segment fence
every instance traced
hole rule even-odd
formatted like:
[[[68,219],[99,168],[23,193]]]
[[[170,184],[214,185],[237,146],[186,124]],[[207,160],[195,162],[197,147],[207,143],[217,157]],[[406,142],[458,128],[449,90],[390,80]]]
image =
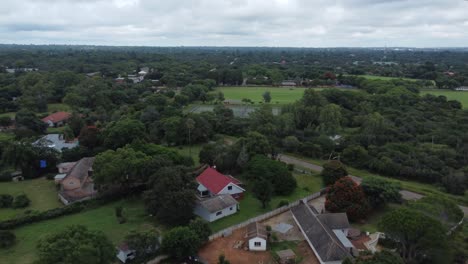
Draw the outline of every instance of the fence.
[[[282,213],[287,211],[291,208],[297,206],[302,200],[307,202],[311,200],[319,197],[325,193],[326,189],[324,188],[319,191],[301,199],[288,204],[284,206],[278,208],[274,210],[247,220],[238,224],[219,231],[208,237],[210,241],[220,237],[223,237],[229,235],[234,231],[238,229],[242,228],[250,224],[250,223],[262,221]]]

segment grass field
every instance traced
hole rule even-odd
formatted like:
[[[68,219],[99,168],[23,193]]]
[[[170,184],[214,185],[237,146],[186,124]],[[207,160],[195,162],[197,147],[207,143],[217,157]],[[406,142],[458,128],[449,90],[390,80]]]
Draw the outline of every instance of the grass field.
[[[442,90],[438,89],[440,90],[425,90],[421,91],[421,95],[430,94],[438,96],[442,95],[447,97],[447,99],[451,100],[455,100],[460,101],[463,106],[464,109],[468,109],[468,91],[458,91],[446,90]]]
[[[59,201],[57,195],[57,191],[53,180],[48,180],[44,178],[37,178],[39,179],[27,180],[19,182],[0,182],[0,194],[10,194],[14,196],[21,194],[26,194],[31,201],[31,205],[23,209],[0,209],[0,220],[4,220],[9,219],[20,213],[24,212],[26,210],[36,210],[41,211],[61,207],[62,205]]]
[[[172,147],[170,148],[176,151],[180,154],[185,156],[189,156],[193,159],[195,166],[198,166],[200,164],[199,161],[199,153],[201,150],[203,146],[203,144],[195,144],[191,146],[190,147],[185,145],[183,146]]]
[[[418,79],[409,78],[397,77],[388,77],[384,76],[366,75],[353,75],[355,76],[362,77],[371,80],[399,80],[414,81],[418,81]]]
[[[119,201],[94,209],[77,214],[62,217],[21,227],[13,230],[17,237],[17,242],[15,246],[6,250],[4,249],[0,250],[0,263],[9,263],[26,264],[33,263],[36,258],[36,246],[39,240],[48,234],[65,229],[67,226],[80,224],[86,226],[92,230],[99,230],[105,233],[108,238],[116,245],[120,243],[127,233],[132,230],[147,230],[153,227],[152,220],[145,212],[143,203],[140,201]],[[119,224],[115,216],[115,206],[121,205],[124,209],[123,213],[127,220],[125,224]]]
[[[292,194],[287,196],[274,196],[267,207],[266,209],[262,208],[260,201],[254,197],[248,185],[246,187],[246,191],[243,198],[240,202],[240,211],[233,215],[223,218],[212,223],[209,223],[214,233],[228,227],[242,222],[256,216],[267,212],[277,208],[280,201],[285,200],[293,202],[307,196],[320,190],[323,186],[322,178],[317,174],[312,175],[296,174],[293,176],[296,178],[298,186]]]
[[[285,104],[294,102],[299,99],[302,98],[305,88],[292,88],[270,87],[220,87],[215,90],[223,92],[225,99],[230,100],[237,100],[241,101],[244,97],[255,102],[255,104],[259,104],[259,102],[263,102],[263,98],[262,96],[264,92],[269,91],[271,94],[271,104]]]

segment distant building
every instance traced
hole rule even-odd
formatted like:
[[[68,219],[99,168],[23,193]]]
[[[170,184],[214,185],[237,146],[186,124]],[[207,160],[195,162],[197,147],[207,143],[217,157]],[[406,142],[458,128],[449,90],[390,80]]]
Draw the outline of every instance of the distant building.
[[[285,80],[281,82],[281,86],[288,87],[293,87],[297,86],[297,83],[295,81],[291,80]]]
[[[265,251],[267,247],[268,233],[265,226],[264,225],[257,222],[254,222],[246,226],[246,233],[245,237],[247,238],[248,242],[248,247],[250,251]]]
[[[49,127],[56,127],[63,126],[66,122],[71,116],[71,114],[67,112],[61,111],[60,112],[56,112],[52,114],[41,119],[41,120],[49,125]]]
[[[78,140],[68,141],[65,140],[61,134],[49,134],[45,136],[32,143],[34,144],[32,145],[38,145],[45,146],[51,148],[53,148],[60,152],[64,149],[70,149],[75,147],[79,145]]]
[[[75,202],[90,199],[94,197],[97,193],[94,187],[94,183],[92,177],[94,157],[86,157],[88,158],[83,158],[75,163],[73,166],[60,181],[60,190],[58,195],[60,200],[66,205]]]
[[[462,87],[455,88],[456,91],[468,91],[468,86],[460,86]]]
[[[199,216],[208,222],[212,222],[224,217],[234,214],[238,211],[238,203],[231,195],[227,194],[218,195],[213,197],[205,198],[199,198],[196,202],[194,210],[194,214]]]

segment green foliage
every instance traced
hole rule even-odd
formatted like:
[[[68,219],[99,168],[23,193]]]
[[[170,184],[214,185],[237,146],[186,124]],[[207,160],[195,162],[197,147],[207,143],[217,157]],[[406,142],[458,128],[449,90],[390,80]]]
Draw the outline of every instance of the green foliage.
[[[226,259],[224,254],[220,254],[222,255],[219,255],[217,264],[231,264],[229,263],[231,262]]]
[[[361,186],[357,185],[350,177],[343,177],[338,180],[332,185],[328,188],[326,196],[325,207],[327,211],[334,212],[345,212],[351,221],[357,221],[362,219],[366,217],[369,211],[369,206],[367,202],[366,198]]]
[[[262,95],[263,99],[265,102],[266,103],[270,103],[272,98],[271,97],[271,93],[269,91],[265,91]]]
[[[192,230],[188,227],[177,227],[170,230],[164,235],[162,243],[162,250],[167,254],[177,259],[181,259],[188,256],[194,255],[197,251],[200,245],[200,242],[197,234]]]
[[[193,177],[187,171],[187,169],[179,166],[173,167],[163,167],[151,176],[149,183],[150,187],[145,193],[144,196],[145,203],[148,212],[152,214],[162,223],[169,225],[178,225],[187,224],[193,216],[193,209],[195,205],[195,193],[196,185]]]
[[[262,203],[262,208],[266,208],[268,204],[271,200],[273,195],[273,185],[268,181],[263,178],[254,181],[252,188],[253,195]]]
[[[188,226],[189,228],[197,234],[200,244],[204,244],[204,243],[208,242],[209,236],[211,235],[212,231],[208,223],[204,220],[200,218],[196,218],[192,220],[191,220]]]
[[[153,255],[160,247],[160,237],[158,232],[152,230],[147,231],[142,231],[140,232],[136,231],[132,231],[128,233],[125,237],[124,241],[126,242],[130,249],[135,250],[136,260],[134,261],[140,261],[144,260],[148,256]]]
[[[33,111],[25,110],[22,109],[16,113],[15,120],[17,128],[22,129],[27,129],[34,132],[35,133],[44,133],[48,125],[37,118]]]
[[[355,260],[354,264],[403,264],[405,263],[401,257],[397,254],[387,250],[382,250],[384,251],[377,252],[373,254],[369,252],[369,254],[362,253],[361,252],[359,257]],[[348,263],[352,263],[354,262],[350,262]]]
[[[17,196],[16,196],[12,204],[12,207],[15,208],[24,208],[28,206],[29,206],[30,202],[31,202],[29,198],[25,195],[27,194],[22,194]]]
[[[372,177],[366,177],[361,184],[363,190],[366,196],[370,206],[375,209],[376,208],[384,206],[388,203],[392,202],[395,203],[401,203],[401,196],[400,192],[401,188],[400,184],[386,180],[382,178]]]
[[[339,106],[335,104],[329,104],[325,106],[320,110],[319,118],[319,122],[320,124],[318,128],[319,130],[320,131],[328,135],[334,135],[340,131],[341,129],[341,125],[342,119],[341,110],[340,106]]]
[[[345,163],[359,167],[365,166],[369,159],[368,151],[363,147],[358,145],[352,145],[347,147],[343,150],[342,157],[342,158],[345,162]]]
[[[38,249],[39,263],[45,263],[49,264],[60,263],[82,263],[99,264],[112,263],[115,258],[115,248],[105,235],[100,231],[92,231],[83,226],[71,226],[60,232],[48,236],[40,241],[37,246]]]
[[[331,185],[335,183],[339,179],[348,175],[348,173],[344,164],[337,160],[331,160],[324,164],[323,165],[323,169],[321,173],[322,176],[324,181],[325,185]]]
[[[439,221],[443,224],[449,229],[457,224],[463,219],[464,215],[463,211],[459,207],[456,203],[448,199],[441,197],[433,195],[434,196],[426,196],[421,199],[417,201],[411,202],[407,206],[413,210],[418,211],[429,217],[431,217]]]
[[[11,247],[15,244],[16,240],[16,236],[15,235],[12,231],[4,230],[0,230],[0,248],[2,249]]]
[[[14,199],[12,195],[6,194],[0,194],[0,208],[7,208],[12,207],[13,201]]]
[[[286,164],[268,158],[264,156],[256,155],[249,162],[245,174],[248,179],[252,181],[264,180],[272,184],[273,189],[273,193],[277,195],[287,195],[293,192],[297,185],[295,178],[293,177]]]
[[[406,262],[414,261],[418,256],[420,257],[424,254],[431,255],[433,249],[442,249],[446,244],[446,230],[440,222],[417,211],[405,207],[401,207],[384,215],[379,223],[380,230],[385,233],[387,237],[394,240],[400,245],[399,252]]]
[[[131,119],[125,119],[115,122],[111,122],[106,128],[104,134],[104,143],[108,148],[115,149],[122,147],[131,142],[135,140],[144,140],[146,137],[145,128],[144,124],[137,120]]]

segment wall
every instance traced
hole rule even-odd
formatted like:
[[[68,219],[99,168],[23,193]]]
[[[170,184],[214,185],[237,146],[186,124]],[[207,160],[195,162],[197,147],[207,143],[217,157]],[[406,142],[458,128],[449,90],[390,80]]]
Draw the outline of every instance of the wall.
[[[256,237],[249,240],[249,250],[252,251],[265,251],[266,249],[266,240],[262,238]],[[254,246],[255,242],[260,242],[261,244],[261,246],[260,247],[256,247]]]
[[[219,231],[211,235],[209,238],[210,241],[220,237],[226,236],[236,230],[244,227],[251,223],[256,222],[260,222],[287,211],[291,208],[298,205],[301,200],[309,201],[313,199],[317,198],[326,193],[326,189],[324,188],[319,191],[304,198],[296,201],[285,206],[278,208],[274,210],[258,216],[247,220],[238,224]]]
[[[237,212],[237,205],[233,205],[230,207],[223,209],[221,214],[217,216],[216,213],[217,212],[211,213],[209,212],[204,208],[198,205],[196,205],[194,209],[194,214],[195,214],[210,222],[212,222],[224,217],[234,214]],[[232,210],[229,209],[232,208]]]

